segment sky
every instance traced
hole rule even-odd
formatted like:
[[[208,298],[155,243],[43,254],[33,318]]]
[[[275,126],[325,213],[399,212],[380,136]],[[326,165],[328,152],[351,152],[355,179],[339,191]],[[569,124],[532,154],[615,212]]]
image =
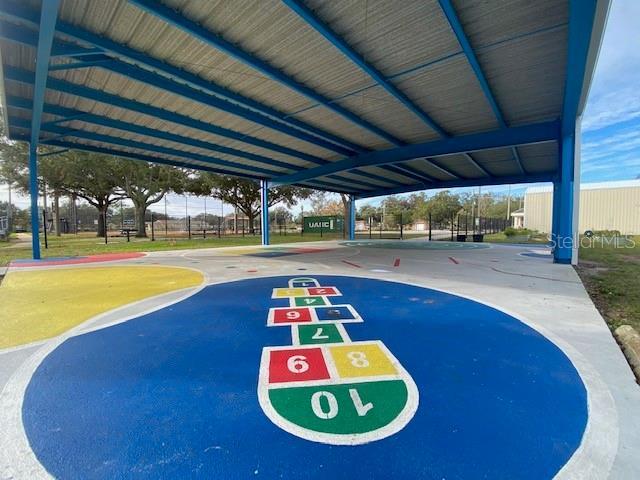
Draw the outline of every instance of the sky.
[[[613,0],[605,33],[582,124],[581,182],[597,182],[640,178],[640,0]],[[205,200],[201,198],[169,195],[167,199],[167,212],[173,216],[183,216],[186,208],[191,216],[204,211]],[[207,211],[217,213],[224,210],[225,214],[232,211],[232,207],[214,199],[207,199]],[[509,185],[493,187],[484,187],[482,191],[505,195],[509,190]],[[28,199],[14,194],[13,201],[21,208],[28,207]],[[512,195],[522,195],[529,185],[515,185],[511,190]],[[365,204],[379,204],[383,198],[358,201],[358,206]],[[0,200],[7,200],[7,185],[0,185]],[[302,206],[307,212],[311,206],[307,201],[293,208],[296,214]],[[151,207],[153,211],[164,212],[164,201]],[[450,189],[455,192],[469,191],[468,189]],[[428,195],[435,194],[438,190],[429,190]]]

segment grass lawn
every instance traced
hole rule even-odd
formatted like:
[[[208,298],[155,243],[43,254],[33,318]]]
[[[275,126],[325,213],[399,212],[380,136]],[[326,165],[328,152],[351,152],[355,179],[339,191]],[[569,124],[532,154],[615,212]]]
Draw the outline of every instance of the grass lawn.
[[[549,240],[546,234],[542,234],[538,233],[530,236],[514,236],[508,237],[502,232],[492,234],[487,234],[483,237],[485,242],[494,243],[502,243],[521,244],[525,243],[540,244],[547,244]]]
[[[616,247],[612,245],[604,245],[600,242],[594,242],[589,246],[583,244],[580,249],[579,256],[579,264],[576,269],[592,299],[610,327],[614,329],[623,324],[628,324],[640,331],[640,236],[636,236],[624,247]]]

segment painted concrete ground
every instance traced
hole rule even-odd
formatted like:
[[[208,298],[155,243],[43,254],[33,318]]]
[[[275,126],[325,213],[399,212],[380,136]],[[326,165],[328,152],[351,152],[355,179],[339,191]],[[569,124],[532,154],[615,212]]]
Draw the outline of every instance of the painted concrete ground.
[[[40,346],[1,351],[0,374],[0,424],[0,478],[258,478],[553,478],[635,478],[640,471],[638,433],[640,393],[619,352],[570,267],[553,265],[543,257],[521,256],[532,248],[496,247],[470,251],[344,247],[333,243],[316,245],[327,250],[269,257],[239,250],[160,252],[123,264],[135,269],[139,263],[185,266],[203,271],[209,286],[153,298],[101,316]]]

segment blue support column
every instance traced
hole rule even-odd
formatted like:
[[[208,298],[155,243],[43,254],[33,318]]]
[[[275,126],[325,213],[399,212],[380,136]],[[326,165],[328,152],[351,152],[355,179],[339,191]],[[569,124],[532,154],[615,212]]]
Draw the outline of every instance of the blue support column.
[[[553,245],[555,245],[555,239],[559,235],[558,229],[560,214],[561,207],[560,200],[560,180],[553,181],[552,207],[552,211],[551,240]]]
[[[262,245],[270,245],[269,230],[269,223],[268,200],[268,181],[262,179],[261,184],[261,231]]]
[[[355,199],[354,195],[349,195],[349,207],[348,240],[355,240],[355,220],[356,212],[355,203]]]
[[[570,264],[572,260],[574,245],[577,240],[574,236],[574,182],[575,160],[575,133],[562,135],[560,150],[561,160],[561,171],[557,189],[555,189],[554,194],[558,193],[558,200],[553,204],[560,203],[557,207],[557,220],[554,220],[554,224],[557,230],[553,239],[554,245],[554,263]]]
[[[29,149],[29,183],[31,218],[32,242],[32,253],[33,259],[41,259],[39,236],[39,221],[38,198],[37,169],[37,145],[30,142]]]

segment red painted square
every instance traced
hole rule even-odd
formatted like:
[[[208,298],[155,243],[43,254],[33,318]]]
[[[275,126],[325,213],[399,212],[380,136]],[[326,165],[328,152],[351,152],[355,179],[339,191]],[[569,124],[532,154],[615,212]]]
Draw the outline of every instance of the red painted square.
[[[274,320],[273,320],[275,324],[284,323],[291,323],[293,322],[298,323],[307,322],[311,322],[311,314],[309,308],[289,308],[285,309],[279,309],[274,311]]]
[[[269,369],[269,382],[290,382],[329,379],[330,377],[325,361],[320,348],[304,348],[306,349],[276,350],[270,352]]]
[[[310,296],[334,295],[337,294],[337,293],[334,287],[314,287],[312,288],[308,288],[309,297]]]

